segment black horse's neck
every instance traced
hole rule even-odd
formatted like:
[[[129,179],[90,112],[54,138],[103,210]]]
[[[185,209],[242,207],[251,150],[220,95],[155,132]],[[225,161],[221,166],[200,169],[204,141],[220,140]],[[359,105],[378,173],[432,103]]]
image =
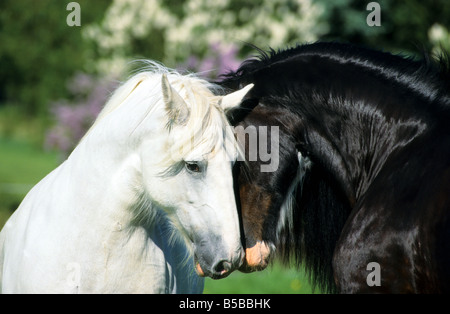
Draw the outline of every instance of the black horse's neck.
[[[329,88],[327,97],[311,97],[293,108],[298,118],[298,149],[305,155],[310,156],[313,162],[318,163],[335,177],[347,196],[350,203],[355,204],[366,192],[371,183],[379,174],[391,157],[402,150],[406,145],[413,145],[415,140],[427,132],[432,127],[427,113],[423,112],[404,115],[392,109],[401,106],[408,106],[405,100],[395,96],[393,88],[384,88],[385,94],[381,96],[373,94],[371,87],[376,88],[377,82],[368,81],[358,81],[367,86],[366,90],[355,86],[357,82],[348,82],[350,87],[340,89],[339,93]],[[314,95],[315,91],[304,89],[305,94]],[[384,98],[378,103],[373,103],[372,98]],[[330,83],[338,85],[338,81]],[[366,94],[361,97],[360,93]]]
[[[260,60],[246,62],[236,74],[228,76],[228,85],[238,81],[241,85],[251,81],[255,86],[251,92],[250,98],[257,99],[260,105],[275,107],[284,107],[297,117],[298,148],[303,153],[310,156],[313,161],[319,163],[333,175],[340,184],[351,203],[355,203],[365,192],[370,184],[392,155],[400,151],[403,147],[413,144],[415,139],[426,133],[440,117],[443,112],[447,117],[450,100],[447,93],[448,83],[443,84],[442,76],[449,73],[441,73],[430,65],[387,54],[340,44],[314,44],[264,56]]]

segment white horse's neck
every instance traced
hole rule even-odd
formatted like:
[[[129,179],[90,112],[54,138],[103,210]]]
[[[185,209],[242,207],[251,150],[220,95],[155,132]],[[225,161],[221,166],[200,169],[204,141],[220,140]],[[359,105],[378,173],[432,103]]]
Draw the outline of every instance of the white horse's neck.
[[[81,207],[90,209],[103,217],[111,216],[118,217],[122,220],[122,224],[128,224],[136,220],[137,211],[146,210],[147,223],[150,223],[149,219],[156,214],[152,210],[151,202],[148,195],[144,195],[140,157],[138,151],[144,135],[151,138],[159,138],[160,127],[164,122],[164,114],[161,107],[151,106],[143,101],[142,93],[135,93],[128,96],[121,105],[113,109],[108,109],[108,113],[100,117],[68,158],[64,166],[70,169],[70,175],[74,180],[73,190],[76,195],[83,195],[77,199]],[[101,191],[85,189],[89,186],[101,187]],[[146,128],[143,134],[139,127],[145,121]],[[129,112],[135,113],[130,116]]]
[[[74,151],[67,161],[63,165],[65,171],[69,171],[73,184],[69,192],[77,196],[76,202],[79,206],[72,206],[67,210],[88,210],[94,215],[99,215],[103,217],[116,217],[128,222],[131,221],[133,213],[128,210],[136,205],[140,200],[140,195],[141,191],[134,189],[139,186],[140,176],[140,163],[138,155],[126,152],[127,148],[110,149],[109,145],[95,145],[98,143],[93,142],[94,145],[89,145],[91,141],[90,138],[86,138]],[[87,187],[99,187],[101,190],[85,188]]]

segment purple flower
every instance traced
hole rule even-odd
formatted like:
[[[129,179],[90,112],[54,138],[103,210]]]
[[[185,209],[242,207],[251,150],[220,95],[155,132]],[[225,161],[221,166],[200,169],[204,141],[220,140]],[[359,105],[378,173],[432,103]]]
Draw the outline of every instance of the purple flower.
[[[73,96],[74,101],[63,100],[56,102],[51,105],[51,113],[55,121],[55,125],[47,131],[44,146],[48,149],[58,149],[63,155],[67,157],[95,120],[108,98],[109,94],[114,88],[116,84],[113,80],[101,80],[89,75],[82,73],[77,73],[69,82],[68,89]]]
[[[242,61],[237,59],[238,49],[236,46],[232,45],[221,54],[220,67],[218,72],[219,75],[224,74],[231,71],[236,71],[239,67],[242,62]]]
[[[209,51],[202,60],[194,56],[189,57],[187,61],[179,66],[178,68],[185,69],[196,72],[207,78],[214,78],[218,76],[237,69],[242,62],[238,58],[238,48],[234,45],[230,45],[226,46],[218,42],[210,44]]]

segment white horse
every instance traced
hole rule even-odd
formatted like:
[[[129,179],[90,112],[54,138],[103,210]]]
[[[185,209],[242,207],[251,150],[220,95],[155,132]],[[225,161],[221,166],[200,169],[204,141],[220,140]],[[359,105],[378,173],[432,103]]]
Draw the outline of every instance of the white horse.
[[[114,93],[94,124],[66,161],[48,175],[31,190],[0,233],[0,292],[8,293],[202,293],[204,280],[195,273],[221,279],[241,265],[243,256],[238,218],[233,189],[232,164],[238,155],[234,140],[223,110],[238,105],[251,86],[223,97],[213,95],[214,86],[194,76],[184,76],[153,63],[150,71],[139,73],[126,82]]]

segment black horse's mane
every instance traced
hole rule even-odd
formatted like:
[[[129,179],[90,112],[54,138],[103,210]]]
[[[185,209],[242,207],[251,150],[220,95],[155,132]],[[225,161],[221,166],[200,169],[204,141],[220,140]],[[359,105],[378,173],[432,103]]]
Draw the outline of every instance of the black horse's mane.
[[[249,98],[244,104],[244,110],[233,115],[232,124],[238,122],[256,103],[255,98],[264,97],[269,104],[275,97],[277,102],[284,101],[282,106],[295,108],[298,99],[302,99],[304,103],[308,103],[298,91],[286,91],[292,86],[282,74],[282,71],[276,71],[277,66],[292,61],[289,81],[295,76],[295,59],[302,57],[317,57],[333,61],[339,64],[349,64],[367,71],[375,76],[398,86],[416,96],[418,102],[424,102],[436,109],[436,113],[445,112],[445,118],[450,117],[450,58],[446,53],[436,58],[426,55],[420,60],[400,56],[347,44],[330,42],[296,46],[292,48],[276,51],[271,49],[268,53],[258,49],[260,55],[244,62],[237,71],[224,75],[220,84],[231,89],[237,89],[251,82],[259,81],[263,86],[258,90],[256,85]],[[332,176],[321,163],[313,160],[313,166],[305,176],[302,189],[297,190],[293,230],[286,229],[279,237],[279,245],[282,259],[287,262],[294,260],[298,267],[304,267],[311,275],[312,282],[325,292],[336,292],[333,275],[332,260],[335,247],[347,219],[351,211],[351,206],[344,193]],[[267,69],[262,79],[258,74]]]
[[[256,47],[254,47],[260,54],[245,60],[236,71],[222,75],[222,84],[233,86],[233,82],[239,81],[240,85],[244,85],[246,80],[251,79],[258,71],[278,66],[281,63],[292,62],[293,65],[296,58],[304,58],[310,56],[332,60],[342,64],[351,64],[373,72],[389,80],[394,81],[406,88],[411,88],[413,93],[417,93],[428,101],[450,106],[449,92],[450,88],[450,53],[442,51],[438,56],[422,52],[423,58],[417,60],[413,57],[408,57],[345,43],[331,42],[318,42],[313,44],[301,44],[291,48],[276,50],[270,48],[268,52]]]

